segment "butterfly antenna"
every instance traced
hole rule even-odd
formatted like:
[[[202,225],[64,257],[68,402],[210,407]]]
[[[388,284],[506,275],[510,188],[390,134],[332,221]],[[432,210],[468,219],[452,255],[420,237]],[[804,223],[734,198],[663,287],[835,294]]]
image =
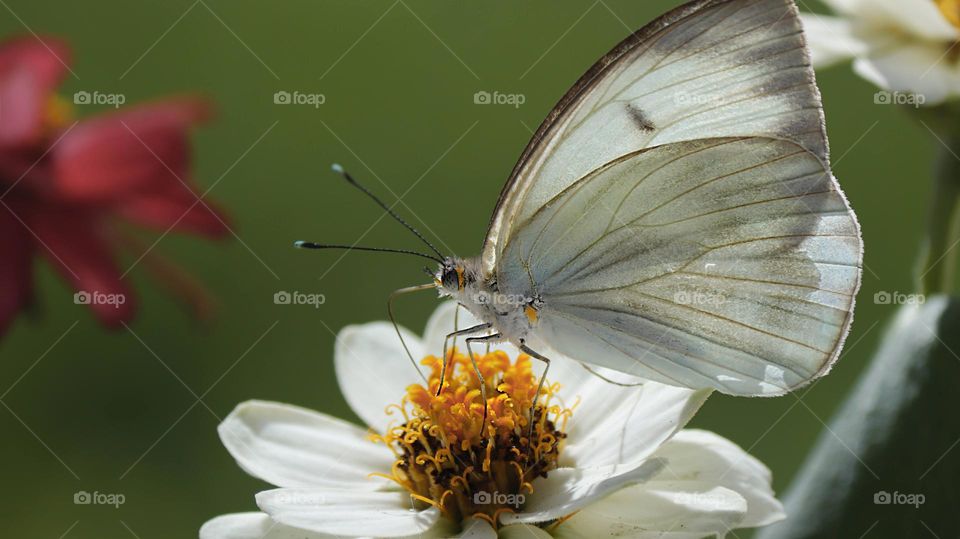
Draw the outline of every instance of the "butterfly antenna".
[[[441,264],[443,260],[435,256],[410,250],[351,245],[329,244],[323,244],[299,240],[293,243],[295,248],[320,250],[327,249],[333,249],[350,250],[372,252],[382,252],[411,255],[432,260]]]
[[[441,252],[414,227],[407,222],[370,190],[358,182],[340,165],[335,163],[331,167],[334,172],[339,174],[349,183],[358,189],[371,199],[390,215],[395,220],[414,234],[441,259],[441,264],[444,256]]]

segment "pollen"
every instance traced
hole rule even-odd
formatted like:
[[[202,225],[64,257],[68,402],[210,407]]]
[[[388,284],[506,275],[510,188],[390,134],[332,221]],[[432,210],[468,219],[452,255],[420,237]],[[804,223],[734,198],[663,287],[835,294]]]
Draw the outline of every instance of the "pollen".
[[[521,510],[536,478],[545,477],[556,467],[565,441],[567,424],[573,412],[558,396],[560,384],[547,382],[537,396],[538,377],[533,373],[531,357],[521,354],[514,361],[502,350],[474,356],[486,385],[486,417],[479,379],[469,358],[455,349],[450,351],[441,392],[437,394],[444,362],[439,358],[430,355],[420,362],[431,370],[427,387],[417,384],[409,386],[399,405],[388,406],[387,413],[402,415],[402,424],[390,427],[384,435],[371,434],[373,441],[386,444],[396,457],[390,478],[407,490],[418,503],[434,505],[455,522],[471,517],[483,518],[496,526],[502,514]]]

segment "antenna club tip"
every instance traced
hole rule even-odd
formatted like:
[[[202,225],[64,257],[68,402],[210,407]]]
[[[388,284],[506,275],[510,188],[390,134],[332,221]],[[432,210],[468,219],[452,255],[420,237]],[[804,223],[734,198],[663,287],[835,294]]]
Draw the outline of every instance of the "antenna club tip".
[[[307,243],[306,241],[302,240],[298,240],[293,243],[294,248],[303,248]]]
[[[331,166],[332,171],[339,174],[343,174],[344,172],[344,168],[338,163],[333,163]]]

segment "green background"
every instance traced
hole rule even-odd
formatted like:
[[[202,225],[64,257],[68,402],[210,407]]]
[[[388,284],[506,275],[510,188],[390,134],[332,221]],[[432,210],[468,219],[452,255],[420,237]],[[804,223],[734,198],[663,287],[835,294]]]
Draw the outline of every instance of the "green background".
[[[66,37],[75,49],[74,73],[61,88],[65,97],[79,90],[125,94],[128,104],[187,91],[201,91],[217,103],[218,119],[196,132],[196,177],[211,198],[228,208],[237,237],[217,244],[171,233],[155,250],[176,260],[205,283],[221,303],[217,319],[207,326],[195,322],[138,268],[131,273],[142,307],[130,330],[103,331],[45,264],[39,269],[37,313],[22,317],[0,344],[0,378],[2,443],[0,447],[2,527],[8,537],[193,537],[204,520],[222,513],[255,509],[253,494],[267,485],[245,475],[220,445],[215,426],[237,403],[253,398],[286,401],[355,420],[338,391],[332,371],[333,332],[346,325],[385,318],[385,296],[396,288],[424,281],[421,262],[400,257],[296,251],[290,245],[297,238],[350,243],[365,234],[381,213],[328,170],[337,161],[389,200],[409,190],[398,209],[448,249],[461,255],[477,254],[497,193],[535,127],[579,75],[626,34],[676,4],[672,1],[553,2],[329,1],[176,0],[79,2],[8,0],[0,10],[0,36],[34,32]],[[835,170],[863,225],[867,267],[854,325],[843,357],[830,376],[796,395],[767,400],[713,397],[693,422],[737,441],[771,467],[778,492],[786,487],[822,427],[864,367],[894,307],[872,302],[877,290],[911,292],[913,262],[919,250],[935,139],[899,109],[874,104],[874,88],[843,66],[820,73]],[[417,245],[397,224],[382,219],[362,240],[367,244],[400,247]],[[419,332],[436,302],[427,294],[403,303],[401,320]],[[318,108],[272,103],[276,90],[324,93],[327,102]],[[274,305],[272,295],[281,290],[325,294],[322,307]],[[121,508],[72,504],[74,492],[122,493],[127,501]],[[474,105],[474,92],[522,93],[527,101],[520,107]],[[105,107],[83,106],[81,116],[106,111]]]

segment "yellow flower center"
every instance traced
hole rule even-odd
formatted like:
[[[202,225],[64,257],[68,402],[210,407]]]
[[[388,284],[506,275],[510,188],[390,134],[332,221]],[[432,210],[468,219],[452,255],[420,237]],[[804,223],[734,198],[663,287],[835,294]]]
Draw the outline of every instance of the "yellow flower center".
[[[937,6],[946,19],[953,25],[958,28],[960,28],[960,0],[934,0]]]
[[[449,355],[442,390],[437,396],[443,361],[431,355],[420,362],[431,369],[428,387],[418,384],[409,386],[400,404],[388,406],[387,413],[400,412],[404,423],[392,427],[383,435],[370,435],[374,441],[386,444],[396,455],[390,478],[410,492],[413,498],[436,507],[456,522],[470,516],[486,519],[496,527],[501,513],[519,511],[533,488],[531,482],[555,469],[564,444],[566,426],[574,407],[567,408],[557,396],[560,384],[545,382],[540,395],[536,396],[538,379],[532,371],[531,357],[521,354],[513,364],[509,356],[500,350],[474,357],[486,384],[486,419],[479,381],[469,357],[452,350]]]

